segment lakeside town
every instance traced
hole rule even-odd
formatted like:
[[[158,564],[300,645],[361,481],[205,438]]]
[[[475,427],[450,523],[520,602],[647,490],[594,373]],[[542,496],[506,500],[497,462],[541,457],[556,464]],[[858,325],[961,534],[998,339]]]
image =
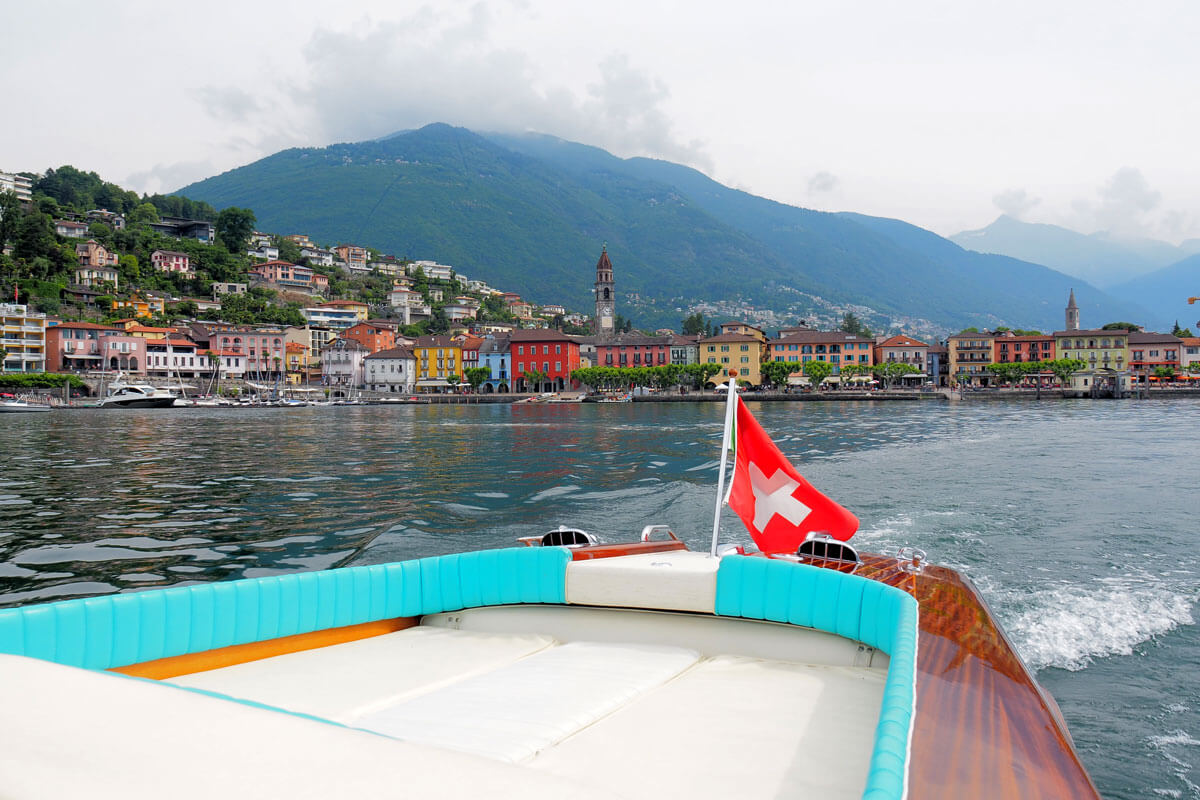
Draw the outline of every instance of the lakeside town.
[[[23,215],[4,237],[14,243],[0,256],[13,270],[13,302],[0,304],[0,349],[4,376],[29,378],[8,387],[48,387],[70,382],[76,393],[94,393],[109,376],[175,385],[199,395],[281,394],[286,390],[336,397],[452,394],[499,395],[612,391],[643,387],[665,392],[710,389],[732,370],[743,387],[791,392],[1009,387],[1058,388],[1074,394],[1118,396],[1150,386],[1187,386],[1200,378],[1200,340],[1186,328],[1158,334],[1126,321],[1083,328],[1073,290],[1066,301],[1062,331],[967,329],[936,342],[899,332],[876,336],[850,311],[838,330],[818,330],[803,323],[768,331],[746,321],[713,321],[694,311],[674,330],[637,331],[617,312],[617,271],[604,245],[594,268],[594,307],[584,313],[557,303],[536,304],[437,261],[401,259],[352,243],[322,246],[306,234],[275,235],[254,230],[251,211],[227,208],[213,221],[158,213],[158,205],[142,202],[128,216],[102,208],[79,212],[42,195],[35,202],[31,177],[0,173],[0,196]],[[155,199],[164,209],[194,210],[201,205],[174,197]],[[70,280],[55,285],[52,256]]]

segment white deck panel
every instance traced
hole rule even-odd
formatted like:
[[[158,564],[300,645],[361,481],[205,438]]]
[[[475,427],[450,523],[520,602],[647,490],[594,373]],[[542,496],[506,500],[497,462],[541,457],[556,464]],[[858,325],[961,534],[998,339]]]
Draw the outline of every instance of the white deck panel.
[[[532,768],[565,777],[589,775],[591,785],[621,796],[656,798],[859,798],[864,791],[886,675],[883,671],[848,667],[818,667],[735,657],[719,657],[705,661],[659,689],[587,728],[531,761]]]
[[[369,712],[504,666],[555,644],[553,637],[536,634],[477,633],[426,627],[419,627],[313,650],[303,651],[170,679],[173,684],[212,691],[349,724]]]
[[[706,553],[678,550],[613,558],[587,559],[569,562],[566,572],[566,599],[569,604],[688,611],[712,614],[714,610],[717,571],[720,561]]]

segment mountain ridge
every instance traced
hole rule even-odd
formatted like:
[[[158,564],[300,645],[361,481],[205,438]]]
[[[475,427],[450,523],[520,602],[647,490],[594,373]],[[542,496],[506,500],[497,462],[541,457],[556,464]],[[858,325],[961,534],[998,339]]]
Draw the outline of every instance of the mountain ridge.
[[[1072,286],[1081,305],[1106,323],[1139,310],[1047,267],[973,253],[908,223],[797,208],[725,187],[691,168],[649,158],[620,159],[600,149],[542,135],[479,134],[441,123],[367,142],[290,149],[180,189],[178,193],[221,207],[235,205],[254,209],[261,227],[284,233],[303,232],[324,243],[351,241],[412,258],[432,258],[541,302],[557,301],[590,309],[591,268],[601,243],[607,241],[623,303],[648,317],[675,324],[681,311],[703,301],[740,298],[757,307],[775,309],[783,320],[814,314],[836,317],[838,308],[866,308],[889,320],[924,319],[945,330],[975,325],[1054,326]],[[1004,281],[995,271],[1021,274],[1020,281]]]
[[[1170,265],[1200,251],[1200,240],[1187,240],[1179,245],[1148,238],[1117,236],[1105,231],[1085,234],[1057,225],[1026,222],[1004,214],[984,228],[957,233],[947,238],[963,247],[979,252],[1006,255],[1044,265],[1107,289]]]

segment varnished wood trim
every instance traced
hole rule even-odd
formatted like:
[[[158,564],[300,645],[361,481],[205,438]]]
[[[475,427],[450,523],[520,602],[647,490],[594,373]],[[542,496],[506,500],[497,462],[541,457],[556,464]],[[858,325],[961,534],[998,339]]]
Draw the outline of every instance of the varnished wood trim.
[[[294,652],[298,652],[377,636],[413,627],[419,624],[419,617],[400,617],[300,634],[160,659],[114,668],[109,670],[132,676],[160,680],[254,661]]]
[[[631,543],[594,545],[571,550],[573,560],[582,560],[671,551],[688,549],[685,543],[675,540],[665,541],[635,542]]]

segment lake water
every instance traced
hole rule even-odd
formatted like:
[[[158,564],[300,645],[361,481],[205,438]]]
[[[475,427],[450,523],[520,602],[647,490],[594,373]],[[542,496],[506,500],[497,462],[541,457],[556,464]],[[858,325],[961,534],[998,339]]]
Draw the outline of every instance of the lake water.
[[[722,408],[719,404],[353,407],[284,409],[92,410],[0,416],[0,606],[175,584],[380,562],[511,544],[564,522],[612,540],[630,540],[647,523],[668,523],[694,549],[707,549],[711,532]],[[1200,797],[1200,642],[1194,610],[1200,588],[1197,475],[1199,401],[920,402],[916,403],[751,403],[751,409],[807,478],[860,516],[859,548],[887,552],[907,544],[924,548],[932,561],[964,570],[976,581],[1025,659],[1059,702],[1086,765],[1105,798]],[[725,515],[723,540],[750,542],[736,517]]]

